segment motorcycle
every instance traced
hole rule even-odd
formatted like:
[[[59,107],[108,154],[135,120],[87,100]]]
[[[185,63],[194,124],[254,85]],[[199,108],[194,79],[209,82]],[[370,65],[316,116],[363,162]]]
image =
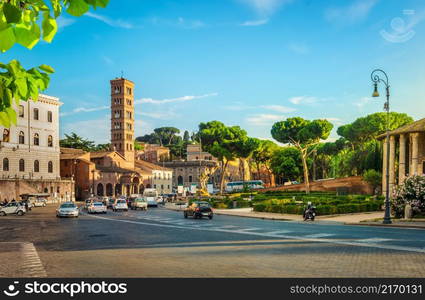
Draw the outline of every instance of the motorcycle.
[[[314,221],[316,215],[315,208],[314,206],[310,206],[306,208],[304,212],[304,221],[305,221],[309,220]]]

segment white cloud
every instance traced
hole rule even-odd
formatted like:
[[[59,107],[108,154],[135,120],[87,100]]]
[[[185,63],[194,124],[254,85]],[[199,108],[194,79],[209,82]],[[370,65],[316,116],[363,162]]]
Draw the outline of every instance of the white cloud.
[[[256,11],[258,15],[265,16],[269,16],[275,13],[280,7],[284,5],[292,2],[292,0],[240,0],[238,1],[249,6]]]
[[[293,97],[289,99],[290,102],[296,105],[305,104],[312,104],[317,102],[319,100],[315,97],[307,96],[296,96],[298,97]]]
[[[293,52],[297,54],[308,54],[310,52],[309,48],[305,45],[297,43],[291,43],[288,45],[288,49]]]
[[[110,116],[108,113],[108,116],[104,118],[92,120],[88,120],[66,123],[63,127],[63,134],[69,134],[73,132],[87,139],[95,141],[95,143],[110,143]]]
[[[72,111],[60,113],[60,115],[61,117],[73,115],[80,113],[94,112],[103,110],[107,110],[110,109],[110,106],[101,106],[97,107],[88,108],[84,107],[79,107],[72,110]]]
[[[356,106],[360,108],[361,108],[369,103],[372,99],[369,97],[363,97],[353,103]]]
[[[164,120],[171,119],[177,117],[177,114],[173,111],[169,110],[171,111],[163,112],[135,112],[136,115],[138,115],[150,118],[156,119],[160,119]]]
[[[255,20],[243,22],[243,23],[239,25],[241,26],[259,26],[267,24],[269,21],[269,19],[258,19],[260,20]]]
[[[159,105],[164,104],[171,103],[184,102],[211,97],[217,96],[219,94],[217,93],[209,93],[211,94],[206,94],[198,96],[186,96],[175,98],[166,99],[158,100],[150,98],[143,98],[135,101],[135,104],[141,104],[146,103]]]
[[[326,120],[337,125],[342,125],[343,123],[341,119],[340,118],[332,117],[326,117],[328,118],[323,118]]]
[[[287,113],[292,112],[296,110],[295,108],[288,107],[280,105],[263,105],[259,107],[266,109],[271,110],[282,113]]]
[[[60,30],[73,24],[77,21],[74,19],[63,17],[61,14],[56,20],[59,31]]]
[[[380,0],[357,0],[349,6],[341,7],[336,7],[330,8],[325,11],[325,16],[328,21],[335,22],[348,23],[346,22],[352,23],[364,19],[378,2]]]
[[[127,22],[120,19],[111,19],[108,17],[93,13],[89,12],[88,12],[84,15],[95,19],[96,19],[112,27],[115,27],[127,29],[132,29],[134,26],[131,24]]]
[[[250,125],[255,125],[260,126],[271,125],[276,122],[281,120],[284,119],[284,116],[280,115],[268,114],[256,114],[254,115],[249,116],[246,118],[246,122],[250,123]]]

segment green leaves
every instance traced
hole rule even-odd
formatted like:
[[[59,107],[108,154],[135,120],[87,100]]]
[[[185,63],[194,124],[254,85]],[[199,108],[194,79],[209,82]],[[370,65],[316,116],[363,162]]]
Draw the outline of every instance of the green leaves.
[[[54,37],[56,33],[58,28],[57,26],[56,19],[50,17],[50,14],[46,12],[45,14],[44,12],[44,16],[42,24],[43,34],[43,38],[46,42],[50,43]]]
[[[22,13],[22,12],[19,8],[14,5],[13,5],[8,2],[5,2],[3,6],[3,12],[6,19],[7,23],[19,23],[21,19]]]
[[[1,30],[0,31],[0,50],[1,52],[5,52],[10,49],[14,45],[16,40],[15,37],[14,31],[12,27],[6,27],[5,29]]]
[[[6,64],[0,64],[0,69],[4,69],[4,72],[0,72],[0,125],[7,127],[16,124],[16,113],[13,107],[14,100],[17,106],[20,101],[28,101],[30,98],[35,101],[38,99],[39,91],[43,91],[48,87],[50,79],[48,75],[55,71],[50,66],[42,65],[37,68],[33,68],[28,70],[24,69],[18,61],[13,60]]]
[[[82,15],[88,11],[89,9],[89,4],[84,0],[69,0],[70,5],[68,6],[67,11],[70,14],[78,17]]]

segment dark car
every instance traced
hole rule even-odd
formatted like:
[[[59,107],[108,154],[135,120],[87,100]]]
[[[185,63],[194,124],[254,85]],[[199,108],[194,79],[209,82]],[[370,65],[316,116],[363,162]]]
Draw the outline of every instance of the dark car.
[[[184,210],[184,217],[186,218],[189,216],[193,216],[194,219],[205,217],[207,217],[210,219],[214,218],[213,217],[213,211],[211,206],[208,202],[196,201],[195,201]]]

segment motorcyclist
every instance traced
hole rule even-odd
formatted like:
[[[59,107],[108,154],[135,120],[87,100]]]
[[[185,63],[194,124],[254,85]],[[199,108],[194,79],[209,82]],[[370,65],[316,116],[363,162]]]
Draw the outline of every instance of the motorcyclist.
[[[303,216],[304,220],[311,218],[313,221],[316,213],[315,210],[315,206],[310,202],[309,201],[307,207],[304,211]]]

